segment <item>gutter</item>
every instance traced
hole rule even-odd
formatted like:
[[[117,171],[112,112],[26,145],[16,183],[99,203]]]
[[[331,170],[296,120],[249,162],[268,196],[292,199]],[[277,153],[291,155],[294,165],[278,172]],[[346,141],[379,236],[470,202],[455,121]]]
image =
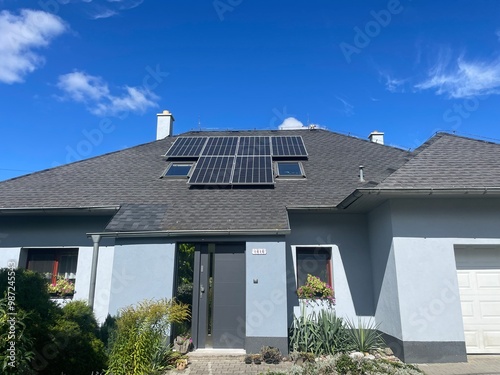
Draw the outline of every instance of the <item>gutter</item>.
[[[272,229],[268,230],[264,229],[248,230],[240,230],[189,230],[167,231],[142,231],[114,232],[87,233],[87,236],[91,236],[98,235],[102,237],[113,237],[117,238],[138,237],[171,237],[194,236],[240,236],[253,235],[251,236],[260,235],[287,235],[291,233],[291,229]]]
[[[288,206],[285,208],[289,211],[338,211],[338,207],[337,206],[325,205],[319,205],[315,206]]]
[[[54,214],[83,213],[91,213],[102,214],[115,213],[120,209],[120,205],[114,205],[112,206],[100,206],[78,207],[36,207],[14,208],[0,208],[0,215],[4,214],[6,215],[29,214]]]
[[[380,188],[361,188],[355,190],[341,202],[336,206],[341,209],[346,209],[364,195],[377,195],[384,196],[388,195],[397,196],[420,195],[468,195],[472,196],[491,195],[500,196],[500,187],[467,188],[456,187],[458,188],[392,188],[388,189]]]

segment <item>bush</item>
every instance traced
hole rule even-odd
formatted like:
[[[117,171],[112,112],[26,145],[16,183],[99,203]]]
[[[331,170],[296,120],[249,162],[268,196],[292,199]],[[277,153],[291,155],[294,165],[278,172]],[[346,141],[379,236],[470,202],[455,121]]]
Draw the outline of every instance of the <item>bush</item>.
[[[58,339],[58,354],[55,360],[46,370],[39,374],[56,375],[63,374],[82,375],[88,375],[94,372],[100,372],[106,369],[106,356],[103,342],[98,339],[98,326],[92,310],[84,301],[72,301],[62,308],[63,315],[57,319],[51,332],[54,338]]]
[[[122,310],[116,321],[116,337],[110,352],[108,374],[117,375],[138,375],[159,373],[167,368],[171,350],[168,344],[168,339],[170,324],[175,322],[179,323],[189,318],[189,307],[174,300],[163,300],[156,301],[147,300],[140,303],[136,306],[130,306]]]
[[[353,321],[347,320],[347,332],[352,349],[356,350],[360,352],[365,352],[385,346],[385,343],[378,329],[379,325],[374,324],[371,320],[362,323],[361,319],[358,319],[358,323],[356,326]]]
[[[300,317],[295,317],[291,331],[290,340],[290,347],[291,351],[306,352],[314,353],[316,355],[321,355],[332,354],[349,350],[351,346],[342,318],[336,316],[335,311],[323,310],[318,314],[314,313],[307,315],[303,312]]]
[[[360,375],[421,375],[423,374],[417,367],[398,362],[391,362],[384,360],[352,359],[346,354],[337,354],[337,355],[321,358],[317,361],[313,363],[307,363],[303,366],[294,366],[286,373],[290,375],[335,375],[339,374]]]
[[[20,375],[59,375],[63,374],[82,375],[88,375],[93,371],[101,371],[105,367],[106,361],[103,344],[97,337],[97,323],[90,308],[84,302],[78,301],[69,302],[63,309],[56,305],[50,298],[47,288],[47,280],[40,274],[18,268],[15,272],[15,309],[17,313],[18,326],[16,330],[18,334],[16,359],[19,359],[19,366],[14,373]],[[0,269],[0,291],[2,297],[7,290],[9,269]],[[0,319],[0,338],[8,327],[4,320]],[[2,354],[6,352],[4,347],[5,341],[0,341],[2,345]]]
[[[24,310],[17,310],[15,316],[9,315],[9,306],[7,298],[4,298],[0,300],[0,367],[3,374],[31,374],[30,365],[31,361],[34,357],[33,346],[33,339],[26,334],[26,323],[28,315]]]

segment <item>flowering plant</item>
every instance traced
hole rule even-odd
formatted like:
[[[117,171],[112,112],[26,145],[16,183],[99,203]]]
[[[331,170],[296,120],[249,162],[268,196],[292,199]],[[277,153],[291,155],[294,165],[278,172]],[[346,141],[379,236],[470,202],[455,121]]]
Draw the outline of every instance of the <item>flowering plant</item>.
[[[324,300],[334,305],[335,304],[334,291],[332,287],[318,278],[312,275],[308,274],[307,278],[306,283],[297,290],[297,294],[300,299],[317,300]]]
[[[73,282],[60,276],[57,276],[55,283],[49,283],[48,286],[48,292],[51,294],[55,294],[58,296],[62,296],[62,297],[66,296],[73,295],[75,291],[75,286]]]

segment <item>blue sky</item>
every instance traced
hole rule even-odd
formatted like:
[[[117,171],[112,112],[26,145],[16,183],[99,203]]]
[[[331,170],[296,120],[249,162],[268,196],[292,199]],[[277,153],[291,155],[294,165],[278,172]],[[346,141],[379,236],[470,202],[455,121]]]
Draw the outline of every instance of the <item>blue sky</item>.
[[[168,108],[175,116],[175,133],[198,129],[276,129],[289,116],[305,124],[317,124],[330,130],[365,138],[373,130],[384,131],[386,144],[413,149],[440,130],[500,140],[500,1],[456,1],[392,0],[388,1],[316,0],[305,1],[211,0],[146,1],[136,0],[0,0],[0,123],[2,131],[0,142],[0,180],[107,153],[154,140],[156,128],[156,113]]]

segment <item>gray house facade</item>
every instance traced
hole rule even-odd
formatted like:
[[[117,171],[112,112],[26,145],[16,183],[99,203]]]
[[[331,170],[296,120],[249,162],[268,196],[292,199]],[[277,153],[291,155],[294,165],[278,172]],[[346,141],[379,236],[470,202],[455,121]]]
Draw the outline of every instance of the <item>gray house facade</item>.
[[[275,346],[287,353],[289,326],[301,307],[296,292],[307,274],[319,275],[335,289],[337,315],[353,320],[372,318],[397,356],[408,362],[447,362],[466,361],[466,353],[500,353],[500,144],[439,133],[412,153],[385,145],[377,132],[373,142],[319,129],[270,131],[190,132],[172,137],[173,116],[166,111],[158,117],[158,141],[5,181],[0,183],[0,267],[13,260],[20,268],[44,270],[75,280],[76,292],[73,298],[90,302],[100,322],[124,307],[147,298],[171,298],[175,296],[180,244],[193,244],[194,252],[192,335],[196,348],[239,349],[255,353],[263,345]]]

